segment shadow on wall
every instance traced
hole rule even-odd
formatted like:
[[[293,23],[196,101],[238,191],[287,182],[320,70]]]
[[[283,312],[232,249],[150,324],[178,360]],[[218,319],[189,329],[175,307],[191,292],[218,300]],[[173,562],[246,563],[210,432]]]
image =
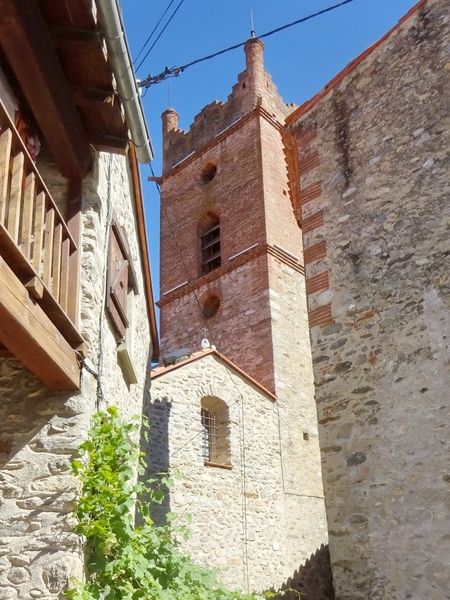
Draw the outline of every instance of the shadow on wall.
[[[298,592],[300,592],[300,598],[307,600],[335,600],[334,590],[332,580],[329,549],[327,545],[322,545],[316,551],[286,582],[281,589],[282,591],[290,589],[295,590],[282,596],[283,600],[298,600]]]
[[[67,403],[68,399],[77,395],[73,393],[51,391],[47,388],[21,364],[13,358],[0,358],[0,468],[7,468],[11,473],[8,478],[20,480],[20,472],[27,464],[23,457],[17,458],[21,451],[27,447],[35,454],[35,460],[30,464],[39,477],[39,466],[48,475],[46,460],[39,461],[41,457],[49,460],[52,456],[61,460],[78,448],[73,441],[66,419],[77,413],[75,408]],[[28,477],[23,477],[22,485],[29,485]]]
[[[55,569],[61,574],[57,584],[62,588],[67,584],[69,568],[59,560],[61,552],[72,552],[79,547],[79,538],[72,533],[71,514],[78,484],[69,474],[70,460],[78,448],[80,441],[79,415],[85,408],[77,393],[55,392],[48,389],[22,365],[13,358],[0,358],[0,491],[2,516],[1,533],[3,540],[2,555],[26,555],[41,564],[43,581],[53,581]]]
[[[153,477],[168,473],[170,465],[169,456],[169,423],[171,408],[171,403],[167,398],[163,398],[154,402],[149,401],[144,408],[145,414],[149,420],[150,428],[148,440],[143,447],[146,457],[148,468],[147,477]],[[152,517],[157,525],[161,525],[165,524],[165,517],[170,511],[170,496],[169,491],[166,486],[162,486],[165,496],[162,504],[155,507]]]

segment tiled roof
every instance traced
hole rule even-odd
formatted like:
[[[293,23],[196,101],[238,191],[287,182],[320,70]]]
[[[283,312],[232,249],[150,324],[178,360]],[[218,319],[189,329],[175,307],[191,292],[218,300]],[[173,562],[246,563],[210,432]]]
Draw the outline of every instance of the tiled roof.
[[[165,366],[158,366],[150,371],[150,375],[152,380],[182,367],[193,362],[203,358],[209,355],[213,355],[217,358],[227,367],[231,369],[243,377],[252,385],[256,387],[272,401],[276,401],[276,396],[266,388],[228,359],[214,348],[210,348],[192,353],[189,357],[174,364]]]

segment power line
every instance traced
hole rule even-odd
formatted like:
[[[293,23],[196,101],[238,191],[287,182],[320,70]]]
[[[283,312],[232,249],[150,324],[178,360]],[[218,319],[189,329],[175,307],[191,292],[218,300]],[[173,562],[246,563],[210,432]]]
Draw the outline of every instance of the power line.
[[[162,21],[165,16],[173,3],[175,2],[175,0],[171,0],[167,6],[165,10],[161,16],[153,29],[145,41],[132,64],[135,64],[139,58],[150,41],[153,35]]]
[[[138,70],[147,58],[154,47],[161,37],[164,32],[179,10],[184,2],[184,0],[180,0],[179,4],[177,6],[164,26],[161,31],[140,62],[136,68],[136,72]]]
[[[190,281],[190,273],[184,258],[184,254],[182,250],[166,208],[165,204],[161,198],[161,193],[159,184],[155,180],[155,182],[161,202],[160,203],[168,224],[170,234],[175,243],[180,260],[186,274],[188,284]],[[205,328],[208,332],[213,345],[217,347],[216,339],[206,318],[203,313],[201,302],[195,289],[193,291],[194,297],[199,309]],[[225,364],[225,368],[230,378],[238,393],[239,398],[243,400],[243,394],[239,389],[227,365]],[[150,168],[154,181],[156,178],[153,167],[150,162]]]
[[[167,67],[159,74],[155,76],[150,75],[145,79],[139,82],[138,86],[147,88],[152,85],[160,82],[170,77],[176,77],[190,67],[214,58],[244,46],[247,40],[235,44],[213,53],[194,60],[179,67]],[[265,38],[294,26],[305,22],[329,12],[333,11],[341,7],[354,1],[355,0],[342,0],[341,2],[306,16],[262,34],[257,39],[261,39]],[[143,61],[141,61],[140,66]]]

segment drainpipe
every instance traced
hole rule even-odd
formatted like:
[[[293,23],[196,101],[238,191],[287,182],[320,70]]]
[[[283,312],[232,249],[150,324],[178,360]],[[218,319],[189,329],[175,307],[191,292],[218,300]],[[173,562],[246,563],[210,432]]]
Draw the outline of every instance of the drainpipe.
[[[105,37],[109,58],[116,81],[120,99],[123,105],[132,140],[135,146],[138,160],[142,163],[149,163],[154,157],[154,152],[144,116],[143,109],[131,61],[129,48],[125,35],[123,23],[119,8],[116,0],[96,0],[99,22]]]

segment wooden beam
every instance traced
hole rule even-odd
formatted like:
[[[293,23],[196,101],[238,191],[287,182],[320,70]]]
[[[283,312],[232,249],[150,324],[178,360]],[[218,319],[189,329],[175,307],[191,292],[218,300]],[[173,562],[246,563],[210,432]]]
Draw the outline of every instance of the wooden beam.
[[[61,48],[75,48],[81,45],[87,45],[96,48],[102,48],[104,43],[103,36],[99,30],[90,30],[61,26],[49,26],[49,30],[54,46]]]
[[[77,348],[84,341],[77,329],[73,321],[62,309],[49,290],[44,286],[42,298],[38,301],[45,313],[73,348]],[[5,227],[0,224],[0,255],[14,271],[15,275],[25,286],[33,277],[38,276],[38,269],[32,266],[14,242]],[[78,280],[75,276],[71,282],[75,291]],[[71,258],[79,253],[72,252]]]
[[[118,137],[106,135],[93,135],[89,137],[91,143],[97,150],[111,153],[115,153],[126,154],[128,149],[129,139],[127,138]]]
[[[0,342],[21,362],[43,382],[51,389],[66,390],[78,390],[80,386],[80,370],[75,350],[70,346],[40,307],[30,297],[28,292],[3,259],[0,256]]]
[[[112,107],[117,103],[118,99],[117,93],[111,90],[88,87],[72,86],[71,88],[74,101],[77,106],[97,106],[100,104],[108,104]]]
[[[22,89],[53,155],[54,159],[63,175],[69,177],[84,177],[92,166],[87,135],[72,98],[70,88],[52,43],[45,21],[35,0],[0,0],[0,43],[8,61]]]

